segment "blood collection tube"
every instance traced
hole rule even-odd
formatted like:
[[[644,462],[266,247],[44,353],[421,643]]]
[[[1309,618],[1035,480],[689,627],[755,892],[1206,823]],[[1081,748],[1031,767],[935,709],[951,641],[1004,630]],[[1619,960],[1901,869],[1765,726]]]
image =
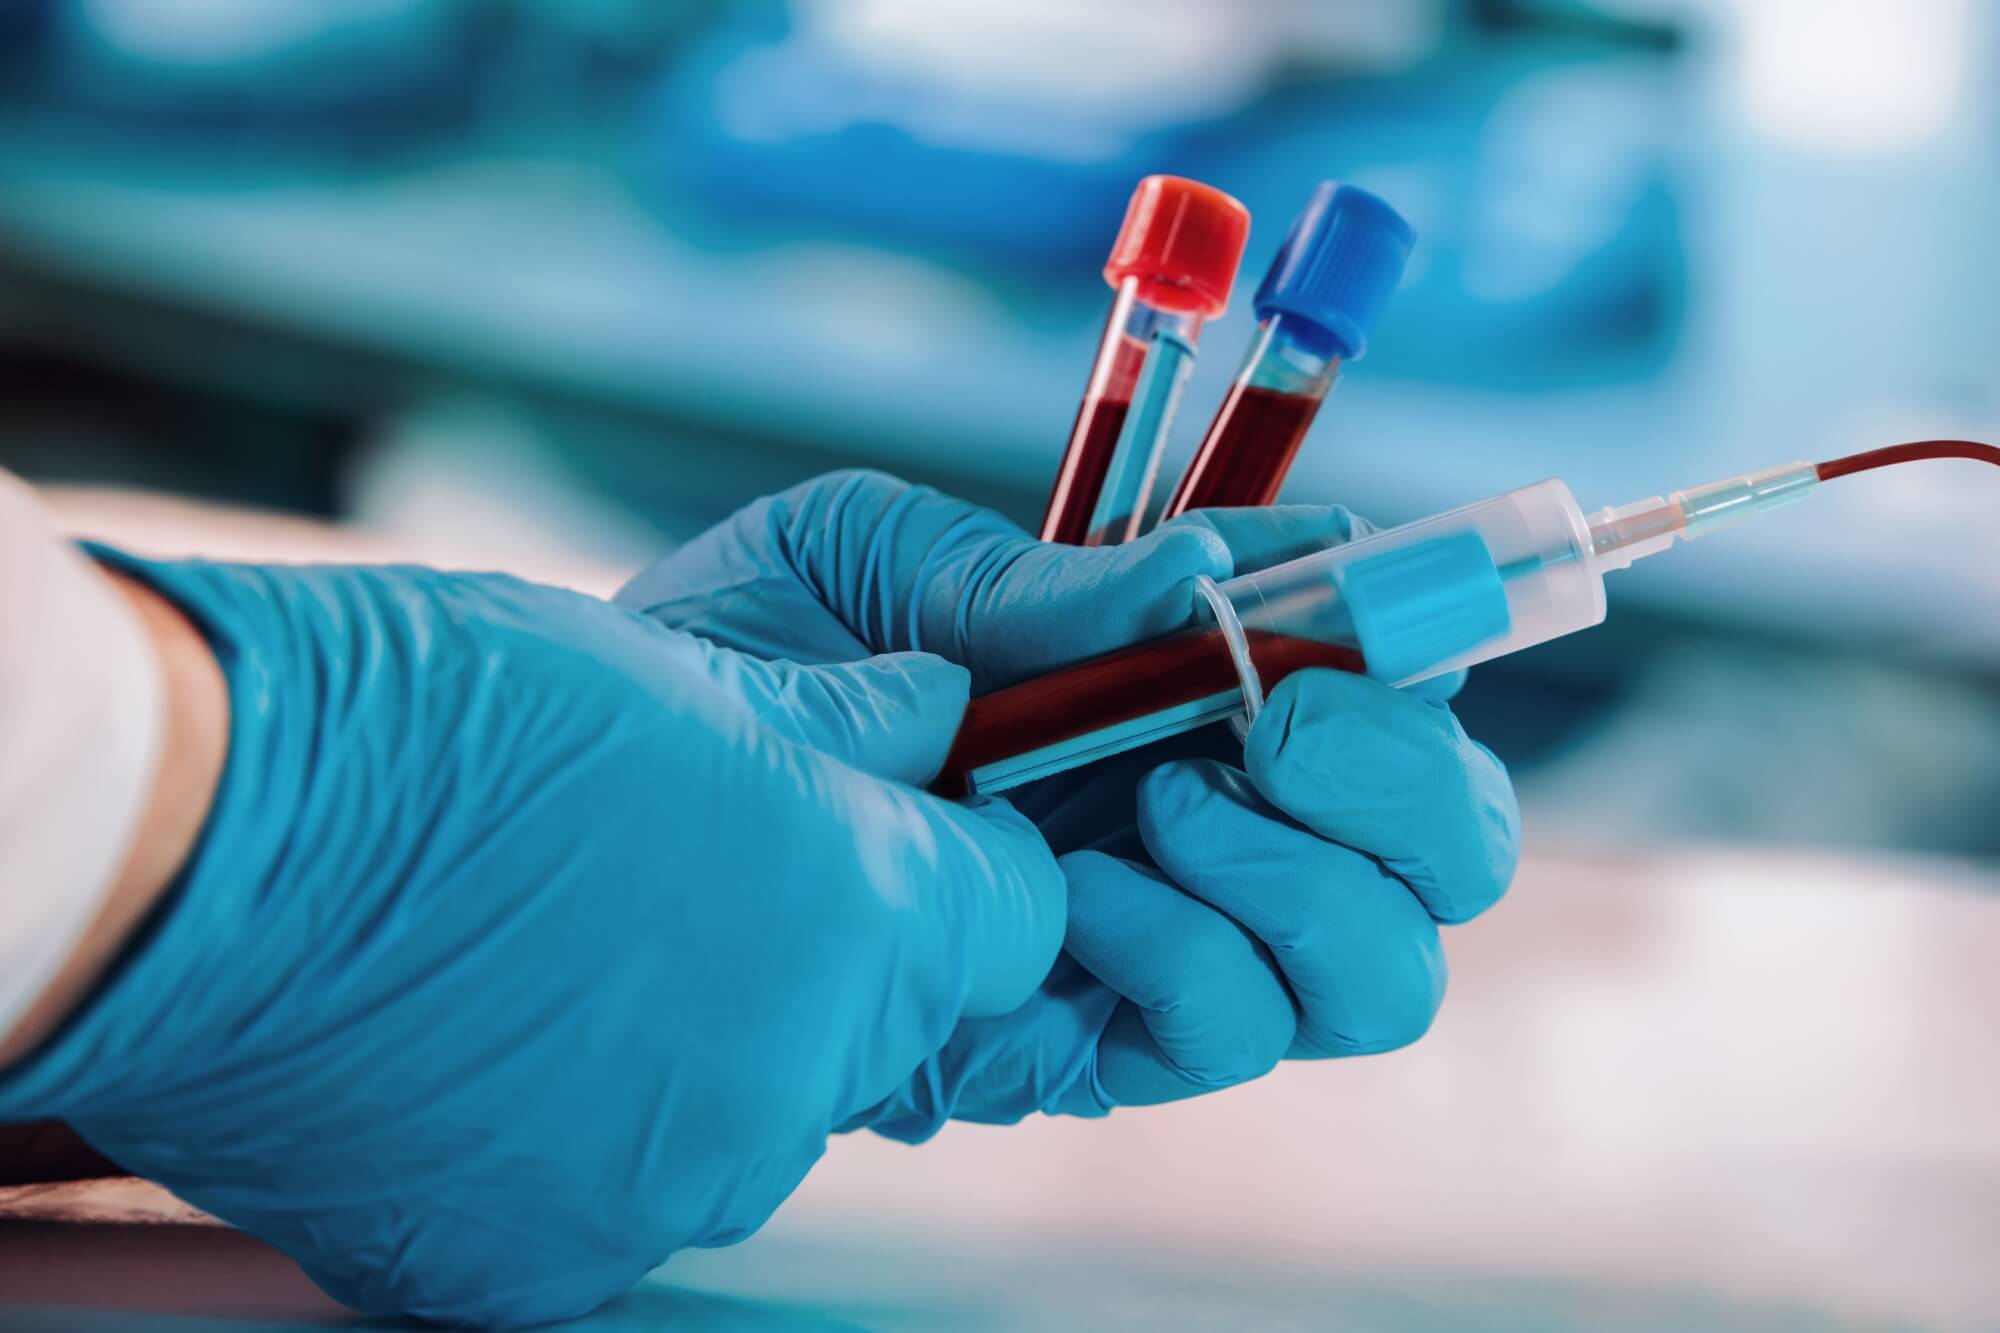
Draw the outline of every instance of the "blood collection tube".
[[[1399,282],[1415,236],[1409,224],[1381,198],[1354,186],[1322,181],[1294,222],[1256,293],[1255,308],[1259,324],[1244,365],[1166,508],[1166,517],[1201,507],[1266,505],[1274,502],[1300,445],[1343,362],[1361,357],[1370,333]]]
[[[1141,523],[1164,440],[1204,322],[1224,311],[1248,233],[1249,213],[1237,200],[1205,184],[1173,176],[1146,176],[1134,191],[1121,229],[1103,272],[1116,294],[1041,527],[1042,540],[1074,544],[1123,541]]]

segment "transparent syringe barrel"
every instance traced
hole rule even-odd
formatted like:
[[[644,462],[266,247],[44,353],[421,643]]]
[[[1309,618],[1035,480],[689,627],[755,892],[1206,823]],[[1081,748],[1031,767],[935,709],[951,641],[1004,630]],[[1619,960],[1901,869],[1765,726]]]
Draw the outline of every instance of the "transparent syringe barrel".
[[[1565,485],[1551,480],[1218,584],[1203,581],[1196,626],[973,699],[935,788],[952,795],[999,791],[1215,722],[1255,716],[1267,691],[1295,670],[1316,666],[1365,673],[1401,686],[1599,624],[1606,613],[1601,568],[1591,549],[1589,527]]]
[[[1243,634],[1252,662],[1297,640],[1351,646],[1360,653],[1367,674],[1402,686],[1494,658],[1602,622],[1606,608],[1602,573],[1592,553],[1588,523],[1565,484],[1553,479],[1224,582],[1218,588]],[[1273,672],[1266,669],[1246,677],[1246,712],[1253,717]]]

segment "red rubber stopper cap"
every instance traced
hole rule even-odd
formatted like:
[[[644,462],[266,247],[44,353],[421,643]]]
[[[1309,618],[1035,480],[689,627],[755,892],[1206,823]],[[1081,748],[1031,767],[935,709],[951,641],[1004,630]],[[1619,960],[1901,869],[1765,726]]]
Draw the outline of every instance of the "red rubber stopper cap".
[[[1139,279],[1138,298],[1159,308],[1213,318],[1224,312],[1249,233],[1250,212],[1235,198],[1200,182],[1168,175],[1152,175],[1141,180],[1132,195],[1122,227],[1104,269],[1105,279],[1115,288],[1129,277]]]

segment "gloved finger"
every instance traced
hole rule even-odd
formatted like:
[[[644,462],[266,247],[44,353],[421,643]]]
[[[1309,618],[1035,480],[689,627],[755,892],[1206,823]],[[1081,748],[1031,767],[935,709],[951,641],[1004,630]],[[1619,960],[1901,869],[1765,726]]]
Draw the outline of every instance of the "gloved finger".
[[[1071,548],[1018,539],[963,542],[928,563],[926,575],[914,585],[907,643],[967,664],[980,692],[1182,628],[1195,617],[1195,578],[1227,579],[1234,569],[1229,550],[1211,529],[1188,524],[1111,547]]]
[[[787,661],[767,661],[722,648],[690,635],[675,637],[703,663],[709,676],[749,705],[764,724],[781,734],[875,776],[922,786],[937,775],[969,699],[969,675],[964,668],[922,652],[886,654],[855,662],[810,666]]]
[[[761,656],[824,662],[907,648],[934,652],[972,668],[976,693],[1181,627],[1193,616],[1193,578],[1200,573],[1216,579],[1313,549],[1367,529],[1342,511],[1297,505],[1265,510],[1219,510],[1183,517],[1134,542],[1112,547],[1078,548],[1038,543],[1004,516],[879,473],[854,470],[821,477],[757,502],[637,576],[616,600],[667,624]]]
[[[818,588],[797,577],[786,546],[776,539],[785,529],[771,518],[776,499],[764,498],[637,573],[613,596],[614,604],[644,615],[658,623],[761,658],[816,663],[847,661],[869,656],[880,650],[849,629]]]
[[[893,906],[903,943],[898,950],[908,982],[926,976],[935,993],[955,993],[958,1018],[1005,1013],[1022,1003],[1047,974],[1061,946],[1069,891],[1054,856],[1031,824],[1003,801],[977,798],[963,806],[898,788],[899,796],[919,804],[931,834],[909,846],[924,862],[897,887]],[[929,1054],[918,1050],[910,1064]]]
[[[1031,1114],[1103,1116],[1117,1103],[1102,1088],[1097,1075],[1100,1043],[1106,1028],[1125,1000],[1093,977],[1070,955],[1064,952],[1027,1002],[1006,1014],[962,1021],[944,1044],[881,1101],[862,1110],[838,1128],[844,1131],[863,1128],[908,1143],[923,1142],[952,1119],[991,1124],[1012,1124]]]
[[[1067,884],[1054,856],[1032,823],[1001,799],[984,797],[953,804],[922,792],[897,792],[923,805],[937,834],[929,863],[934,872],[920,878],[908,904],[918,910],[904,913],[913,955],[924,950],[958,976],[963,987],[962,1017],[1003,1014],[1019,1006],[1046,976],[1060,948],[1066,919]]]
[[[762,970],[786,979],[787,1003],[816,1007],[812,1059],[842,1059],[848,1066],[824,1073],[847,1090],[836,1110],[843,1116],[886,1092],[944,1044],[956,1024],[967,1018],[1008,1012],[1025,1001],[1048,973],[1063,941],[1067,889],[1056,860],[1031,824],[1003,802],[989,798],[958,804],[867,775],[773,733],[754,728],[745,738],[749,749],[724,749],[715,762],[731,767],[730,801],[751,804],[772,832],[766,841],[746,847],[739,857],[747,881],[794,885],[783,897],[786,919],[762,922]],[[715,966],[740,967],[725,956]]]
[[[1519,808],[1504,766],[1486,749],[1469,739],[1448,707],[1397,691],[1364,677],[1326,670],[1306,670],[1288,677],[1273,690],[1246,740],[1244,768],[1263,797],[1317,834],[1379,859],[1410,887],[1437,921],[1449,923],[1467,921],[1497,901],[1512,880],[1519,852]]]
[[[1065,951],[1100,981],[1126,998],[1099,1041],[1097,1074],[1104,1092],[1118,1104],[1149,1104],[1192,1096],[1257,1078],[1274,1066],[1294,1040],[1296,1014],[1270,956],[1241,925],[1147,869],[1095,852],[1078,852],[1062,860],[1071,895]]]
[[[1196,574],[1225,579],[1233,569],[1227,549],[1207,527],[1185,527],[1116,547],[1079,548],[1042,545],[998,513],[878,473],[857,471],[828,475],[759,501],[633,579],[616,601],[665,623],[760,655],[824,661],[897,650],[931,651],[972,669],[977,692],[1181,627],[1192,618]]]
[[[1005,572],[962,607],[963,632],[957,642],[984,655],[975,661],[933,642],[923,645],[975,667],[975,689],[1011,681],[1181,628],[1193,618],[1195,574],[1220,580],[1330,546],[1373,531],[1369,525],[1338,506],[1291,506],[1257,509],[1216,509],[1180,516],[1133,542],[1106,548],[1074,548],[1035,543],[1027,551],[1007,555]]]
[[[1442,1000],[1447,972],[1436,924],[1401,882],[1371,857],[1324,840],[1285,818],[1259,796],[1241,771],[1214,761],[1186,761],[1161,766],[1141,785],[1140,830],[1161,870],[1193,895],[1239,922],[1267,946],[1299,1006],[1298,1037],[1289,1055],[1298,1058],[1374,1053],[1408,1044],[1425,1033]]]
[[[1235,572],[1254,571],[1367,536],[1376,530],[1373,525],[1341,506],[1283,505],[1264,507],[1195,510],[1162,523],[1160,532],[1186,526],[1204,527],[1222,538],[1232,555]]]

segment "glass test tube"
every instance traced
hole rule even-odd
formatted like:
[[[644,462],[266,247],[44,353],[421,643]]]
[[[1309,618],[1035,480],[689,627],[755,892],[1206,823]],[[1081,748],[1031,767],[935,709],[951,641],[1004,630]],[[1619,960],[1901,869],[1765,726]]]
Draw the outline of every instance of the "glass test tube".
[[[1322,181],[1293,224],[1260,285],[1254,304],[1260,325],[1237,378],[1166,508],[1168,518],[1194,508],[1267,505],[1275,501],[1304,437],[1344,361],[1357,359],[1402,275],[1415,235],[1407,222],[1379,197],[1353,186]]]
[[[1072,545],[1123,541],[1141,523],[1163,443],[1203,325],[1224,311],[1248,233],[1249,215],[1239,202],[1212,187],[1178,177],[1155,175],[1139,182],[1103,273],[1116,294],[1042,524],[1040,538]]]

